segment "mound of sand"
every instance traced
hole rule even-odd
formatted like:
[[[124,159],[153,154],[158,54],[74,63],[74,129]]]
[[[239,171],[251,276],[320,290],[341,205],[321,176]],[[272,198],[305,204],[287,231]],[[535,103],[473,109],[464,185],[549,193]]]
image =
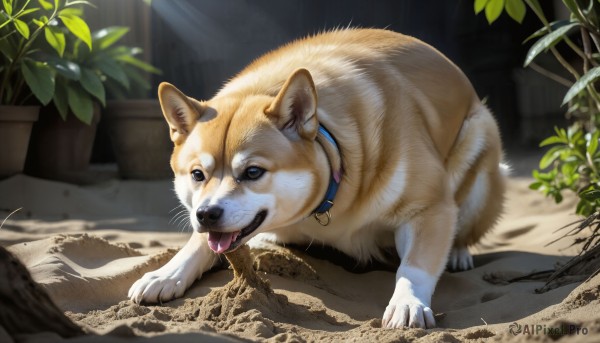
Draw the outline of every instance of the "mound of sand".
[[[475,269],[464,272],[443,274],[433,298],[433,307],[439,328],[428,330],[414,329],[394,330],[382,329],[380,318],[393,291],[394,271],[387,266],[372,266],[361,268],[342,258],[331,259],[331,251],[308,251],[292,247],[250,251],[260,278],[250,282],[234,279],[232,269],[213,270],[192,285],[183,298],[159,305],[139,305],[131,303],[126,297],[129,286],[146,272],[157,268],[168,261],[190,235],[169,223],[169,211],[177,206],[176,200],[164,201],[164,194],[170,194],[170,182],[141,183],[115,182],[105,185],[78,187],[20,176],[0,182],[0,194],[18,194],[20,196],[0,198],[0,209],[24,208],[7,220],[0,232],[0,245],[5,246],[25,264],[33,277],[67,316],[90,334],[69,341],[90,342],[104,338],[93,335],[109,335],[113,341],[202,341],[227,342],[245,340],[280,342],[311,341],[366,341],[391,342],[415,340],[425,342],[555,340],[552,334],[569,335],[569,341],[600,341],[600,275],[585,282],[566,284],[539,295],[535,292],[545,284],[541,281],[507,282],[512,279],[537,271],[550,270],[576,253],[568,239],[549,246],[543,246],[557,237],[553,230],[576,219],[571,213],[573,198],[558,206],[527,189],[528,179],[510,180],[506,214],[497,229],[475,248]],[[62,341],[57,333],[37,333],[17,336],[22,342]],[[0,341],[13,341],[10,335],[0,328]],[[61,202],[67,192],[70,203],[78,205],[71,207]],[[133,195],[143,188],[145,193],[139,199]],[[151,200],[161,198],[162,205],[153,204]]]

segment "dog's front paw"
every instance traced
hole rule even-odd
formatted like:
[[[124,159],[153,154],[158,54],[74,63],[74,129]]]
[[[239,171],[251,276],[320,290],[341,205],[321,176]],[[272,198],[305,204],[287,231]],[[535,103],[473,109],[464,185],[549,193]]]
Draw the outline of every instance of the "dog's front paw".
[[[392,298],[384,313],[382,323],[382,327],[387,328],[400,328],[404,327],[423,328],[431,328],[435,327],[435,321],[432,309],[426,305],[417,298],[413,296],[401,296],[396,299]]]
[[[183,277],[177,270],[172,271],[159,269],[155,271],[146,273],[143,277],[134,283],[129,290],[128,295],[129,299],[134,302],[139,303],[145,302],[150,303],[168,301],[182,296],[188,286],[188,282]]]

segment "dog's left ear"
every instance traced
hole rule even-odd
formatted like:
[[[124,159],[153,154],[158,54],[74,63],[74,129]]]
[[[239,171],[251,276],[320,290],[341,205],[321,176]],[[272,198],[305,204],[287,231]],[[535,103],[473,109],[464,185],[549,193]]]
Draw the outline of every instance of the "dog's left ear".
[[[291,74],[266,112],[267,115],[283,133],[291,139],[303,138],[311,140],[315,140],[318,130],[318,122],[316,113],[317,109],[317,95],[314,83],[311,75],[307,69],[298,69]]]
[[[198,102],[186,96],[179,90],[169,83],[164,82],[159,85],[158,94],[161,107],[165,118],[170,128],[170,136],[172,141],[177,145],[181,144],[187,137],[202,113],[205,109]]]

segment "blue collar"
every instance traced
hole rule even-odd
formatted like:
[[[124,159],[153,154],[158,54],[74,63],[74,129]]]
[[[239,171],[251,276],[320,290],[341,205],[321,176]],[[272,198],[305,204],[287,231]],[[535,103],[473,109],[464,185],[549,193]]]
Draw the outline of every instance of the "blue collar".
[[[341,167],[339,171],[332,165],[331,168],[331,174],[329,184],[323,200],[317,208],[312,213],[315,218],[321,225],[325,226],[329,224],[331,220],[330,209],[335,205],[333,201],[337,193],[341,179]],[[325,142],[319,144],[328,143],[333,147],[336,153],[340,154],[339,147],[333,135],[321,124],[319,124],[318,134],[325,138]],[[324,147],[327,154],[328,149]],[[332,162],[330,159],[330,165]]]

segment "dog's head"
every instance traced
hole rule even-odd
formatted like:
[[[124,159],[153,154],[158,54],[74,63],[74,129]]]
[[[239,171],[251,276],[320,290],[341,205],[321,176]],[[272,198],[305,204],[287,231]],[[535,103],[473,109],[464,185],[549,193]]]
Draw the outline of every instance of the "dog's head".
[[[294,72],[286,81],[276,96],[245,94],[241,92],[226,96],[218,96],[206,102],[200,102],[186,96],[172,85],[164,83],[159,86],[159,97],[164,115],[170,127],[171,138],[175,145],[171,163],[175,176],[175,189],[180,200],[188,209],[194,230],[208,233],[209,248],[218,253],[232,251],[256,234],[291,224],[309,215],[320,199],[318,195],[325,181],[315,167],[315,161],[323,158],[317,151],[315,141],[318,129],[316,90],[310,74],[307,70],[301,69]]]

